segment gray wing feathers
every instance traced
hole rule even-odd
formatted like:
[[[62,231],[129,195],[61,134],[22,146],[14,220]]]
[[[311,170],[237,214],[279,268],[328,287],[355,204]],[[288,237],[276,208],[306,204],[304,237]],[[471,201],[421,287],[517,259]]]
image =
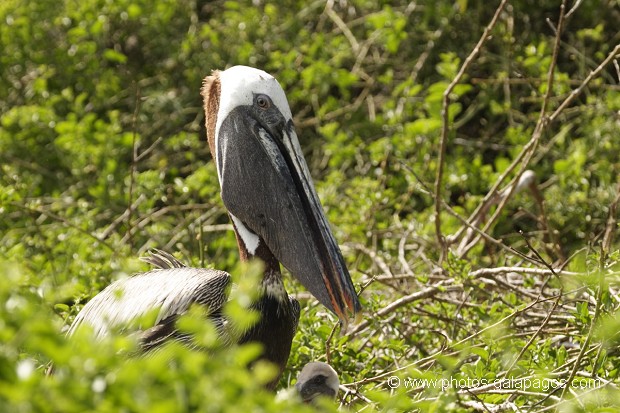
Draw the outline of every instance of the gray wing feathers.
[[[208,314],[220,309],[227,300],[231,278],[228,273],[216,270],[197,268],[171,268],[154,270],[116,281],[90,300],[76,317],[67,334],[72,335],[80,325],[87,324],[92,327],[96,336],[101,337],[109,333],[110,328],[127,326],[155,309],[159,309],[155,324],[171,316],[184,313],[194,303],[205,305]],[[153,325],[139,327],[144,331]]]
[[[153,248],[154,249],[149,250],[149,256],[144,257],[140,257],[140,260],[149,264],[153,266],[158,269],[185,268],[187,266],[171,254],[165,251]]]

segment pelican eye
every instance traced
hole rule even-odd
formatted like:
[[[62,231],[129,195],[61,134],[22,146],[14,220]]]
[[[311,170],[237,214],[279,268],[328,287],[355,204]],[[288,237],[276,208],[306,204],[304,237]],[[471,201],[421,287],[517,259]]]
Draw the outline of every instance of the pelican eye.
[[[257,95],[255,101],[257,106],[263,109],[269,109],[271,105],[271,101],[270,101],[269,97],[263,94],[259,94],[261,95]]]

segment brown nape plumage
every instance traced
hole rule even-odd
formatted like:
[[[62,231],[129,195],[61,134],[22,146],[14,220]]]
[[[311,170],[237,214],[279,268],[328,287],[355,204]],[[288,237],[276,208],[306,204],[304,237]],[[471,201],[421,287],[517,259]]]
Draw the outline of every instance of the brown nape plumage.
[[[298,377],[295,387],[302,400],[306,403],[314,403],[319,397],[323,397],[335,400],[338,392],[340,383],[336,372],[329,364],[321,362],[312,362],[305,365]]]

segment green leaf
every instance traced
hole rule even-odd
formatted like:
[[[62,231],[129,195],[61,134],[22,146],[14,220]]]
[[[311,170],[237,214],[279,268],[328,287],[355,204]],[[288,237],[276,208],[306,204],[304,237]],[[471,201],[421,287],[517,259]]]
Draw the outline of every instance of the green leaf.
[[[126,63],[128,57],[124,55],[124,54],[111,49],[106,49],[104,52],[104,58],[109,61],[119,63]]]

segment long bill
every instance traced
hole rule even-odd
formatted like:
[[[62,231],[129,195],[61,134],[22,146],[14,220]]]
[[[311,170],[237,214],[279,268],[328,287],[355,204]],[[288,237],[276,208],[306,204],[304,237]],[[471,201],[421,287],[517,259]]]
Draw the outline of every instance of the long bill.
[[[291,119],[282,118],[277,127],[267,125],[254,115],[251,107],[241,106],[230,112],[219,128],[217,160],[222,190],[222,198],[237,227],[241,226],[241,232],[247,231],[245,242],[255,249],[260,242],[264,242],[278,260],[324,305],[338,316],[345,328],[351,316],[356,317],[361,314],[361,307],[341,252],[331,230],[316,192]],[[251,234],[256,234],[255,243],[251,238]]]

